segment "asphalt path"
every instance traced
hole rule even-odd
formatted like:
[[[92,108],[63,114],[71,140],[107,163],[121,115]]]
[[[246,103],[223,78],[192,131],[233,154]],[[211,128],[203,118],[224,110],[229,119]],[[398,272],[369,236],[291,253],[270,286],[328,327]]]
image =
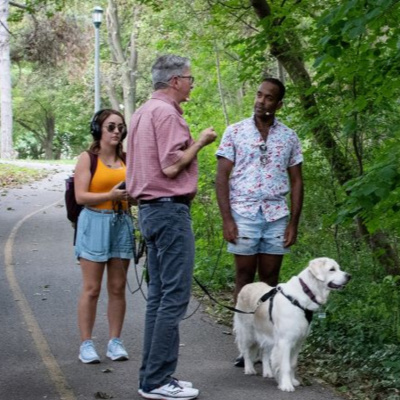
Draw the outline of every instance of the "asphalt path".
[[[122,337],[131,359],[124,362],[113,362],[105,357],[108,334],[106,315],[107,296],[104,287],[99,302],[94,337],[101,360],[101,364],[85,365],[78,360],[79,337],[76,312],[81,283],[81,275],[79,266],[74,258],[72,240],[73,231],[67,218],[63,200],[65,179],[72,170],[70,166],[38,166],[51,169],[51,175],[40,181],[12,189],[0,188],[0,321],[1,325],[0,358],[0,400],[82,400],[99,398],[130,399],[138,400],[137,388],[138,370],[140,365],[145,303],[144,295],[139,291],[132,294],[138,287],[136,276],[141,276],[141,267],[131,267],[129,273],[129,290],[127,296],[127,312]],[[242,369],[233,367],[232,362],[237,353],[230,328],[213,322],[203,311],[201,305],[193,316],[183,321],[181,325],[181,342],[179,364],[176,376],[193,382],[201,393],[199,398],[205,400],[268,400],[338,400],[343,399],[331,390],[315,381],[309,386],[301,386],[293,393],[284,393],[277,389],[275,381],[257,376],[245,376]],[[189,313],[198,308],[197,300],[192,298]]]

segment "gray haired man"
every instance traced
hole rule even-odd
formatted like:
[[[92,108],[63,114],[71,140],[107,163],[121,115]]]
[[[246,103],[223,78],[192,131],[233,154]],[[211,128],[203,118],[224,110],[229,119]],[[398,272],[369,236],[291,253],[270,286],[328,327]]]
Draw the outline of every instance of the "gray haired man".
[[[139,394],[145,399],[178,399],[189,400],[197,397],[200,391],[194,388],[191,382],[179,380],[173,377],[177,366],[179,346],[179,324],[185,314],[190,298],[192,277],[194,262],[194,237],[191,225],[190,204],[197,191],[198,172],[196,156],[201,149],[216,140],[216,134],[212,128],[208,128],[201,132],[197,141],[193,140],[188,126],[182,115],[181,103],[188,101],[194,80],[191,74],[189,59],[174,55],[168,55],[158,58],[152,68],[152,77],[155,90],[151,98],[133,114],[129,131],[127,150],[127,189],[130,195],[139,202],[139,227],[148,247],[148,263],[149,281],[142,364],[139,375]]]

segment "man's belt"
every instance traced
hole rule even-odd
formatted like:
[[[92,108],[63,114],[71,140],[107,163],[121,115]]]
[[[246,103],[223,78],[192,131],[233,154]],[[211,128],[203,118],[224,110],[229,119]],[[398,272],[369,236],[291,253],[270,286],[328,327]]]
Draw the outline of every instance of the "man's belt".
[[[184,204],[190,206],[191,201],[189,197],[185,196],[175,196],[171,197],[163,197],[147,200],[139,200],[138,203],[140,205],[148,204],[163,203],[169,202],[172,203],[177,203]]]

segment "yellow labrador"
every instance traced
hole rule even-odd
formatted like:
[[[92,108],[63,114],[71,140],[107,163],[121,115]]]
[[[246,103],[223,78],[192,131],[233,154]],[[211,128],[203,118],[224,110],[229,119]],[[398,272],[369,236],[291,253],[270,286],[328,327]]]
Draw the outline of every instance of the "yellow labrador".
[[[298,275],[293,277],[286,283],[279,284],[275,289],[262,282],[252,283],[243,287],[239,294],[236,308],[253,314],[234,313],[234,328],[237,346],[245,361],[244,373],[248,375],[256,374],[254,362],[258,355],[261,355],[263,366],[263,377],[276,377],[279,390],[291,392],[300,384],[295,375],[299,351],[303,342],[309,334],[312,312],[327,302],[330,291],[341,289],[347,284],[351,277],[348,273],[342,271],[335,260],[328,258],[316,258]]]

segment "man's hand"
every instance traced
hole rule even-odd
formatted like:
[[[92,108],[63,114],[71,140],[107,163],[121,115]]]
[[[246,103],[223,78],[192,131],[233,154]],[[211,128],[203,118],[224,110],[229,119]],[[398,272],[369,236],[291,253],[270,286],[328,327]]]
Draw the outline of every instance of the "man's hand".
[[[297,225],[294,224],[289,222],[289,223],[285,231],[284,238],[284,248],[292,246],[296,241],[297,239]]]
[[[233,218],[232,219],[226,220],[223,221],[223,236],[226,241],[235,244],[238,236],[238,231],[237,226]]]
[[[217,137],[217,135],[213,128],[214,127],[209,127],[200,133],[200,137],[198,140],[198,141],[200,145],[201,143],[202,147],[206,146],[211,143],[215,141]]]

